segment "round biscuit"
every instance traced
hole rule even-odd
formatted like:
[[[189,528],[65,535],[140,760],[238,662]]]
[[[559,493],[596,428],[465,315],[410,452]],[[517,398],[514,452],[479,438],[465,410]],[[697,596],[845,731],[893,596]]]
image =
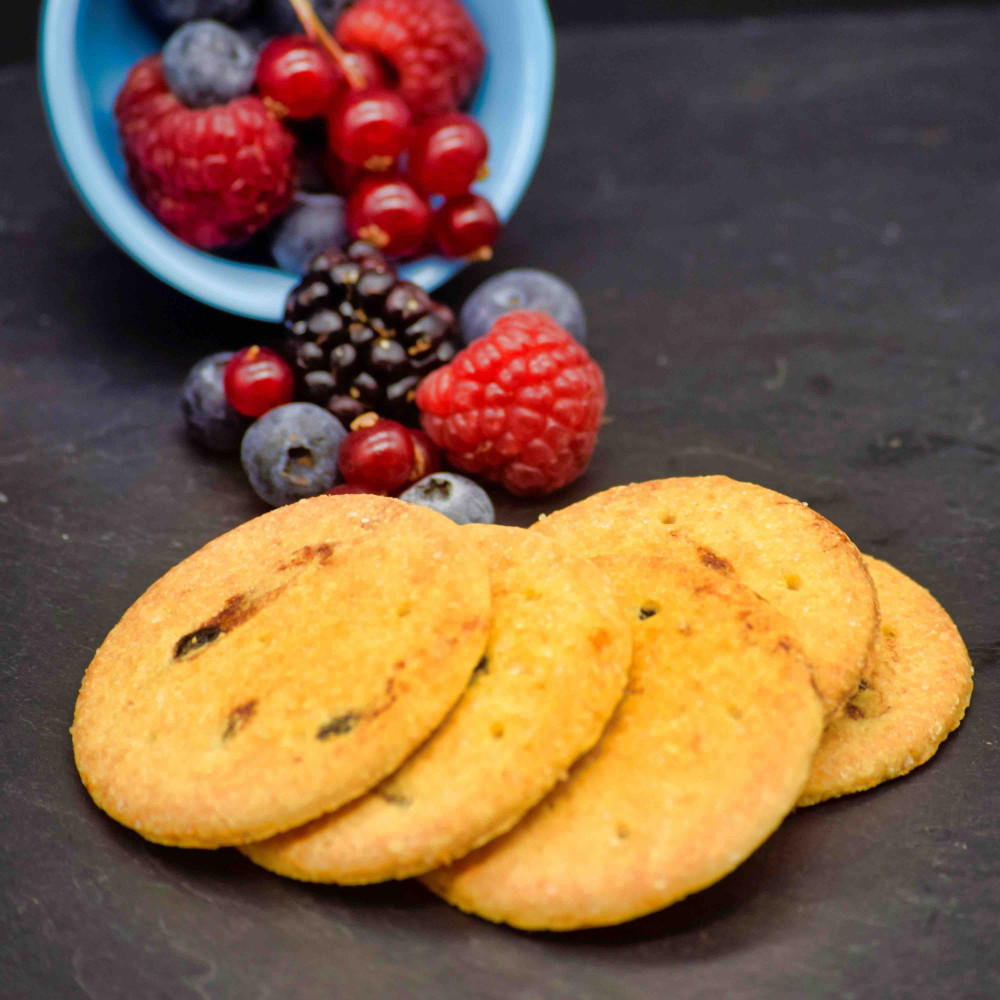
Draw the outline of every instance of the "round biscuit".
[[[625,696],[598,744],[570,770],[570,777],[508,833],[451,866],[423,876],[426,886],[463,910],[525,929],[567,930],[618,923],[657,910],[715,882],[741,863],[779,824],[796,802],[821,734],[823,709],[811,683],[809,668],[782,615],[720,568],[702,565],[703,547],[693,546],[680,562],[683,545],[676,543],[668,557],[645,555],[599,557],[597,563],[613,580],[633,625],[634,663]]]
[[[928,591],[889,564],[866,555],[865,562],[877,588],[882,616],[882,626],[871,670],[841,716],[833,721],[825,732],[798,804],[803,806],[866,789],[905,774],[929,760],[949,734],[959,726],[972,695],[973,668],[961,636],[947,613]]]
[[[512,527],[469,525],[463,529],[466,543],[482,550],[488,562],[492,594],[492,622],[486,652],[461,700],[424,745],[376,789],[334,813],[260,843],[240,848],[251,860],[279,874],[310,881],[356,884],[413,876],[443,865],[507,830],[555,785],[573,762],[596,742],[622,695],[631,662],[632,632],[618,605],[609,581],[594,565],[542,536]]]
[[[98,650],[83,679],[72,730],[77,767],[91,796],[109,815],[153,841],[179,846],[216,847],[258,840],[307,821],[362,794],[389,773],[430,733],[460,696],[485,645],[489,622],[489,585],[484,558],[451,521],[429,510],[382,497],[351,496],[313,498],[267,513],[214,540],[166,574],[129,609]]]
[[[813,668],[813,678],[823,700],[827,718],[833,718],[855,692],[875,642],[879,622],[876,594],[856,547],[843,532],[805,504],[765,488],[719,476],[655,480],[610,489],[550,515],[531,527],[588,555],[660,551],[666,534],[679,529],[732,565],[739,580],[787,615]]]

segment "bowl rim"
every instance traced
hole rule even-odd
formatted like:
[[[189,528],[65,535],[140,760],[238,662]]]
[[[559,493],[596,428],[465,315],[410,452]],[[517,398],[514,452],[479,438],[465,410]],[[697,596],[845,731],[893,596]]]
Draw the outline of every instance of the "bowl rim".
[[[273,322],[281,319],[284,299],[296,280],[274,268],[226,260],[188,246],[168,232],[123,186],[105,156],[85,100],[76,42],[82,0],[44,0],[39,30],[39,87],[48,124],[61,164],[82,204],[103,232],[131,258],[168,285],[205,304],[247,318]],[[541,156],[550,120],[555,73],[555,34],[546,0],[522,0],[521,34],[531,40],[528,68],[531,90],[538,95],[537,113],[521,117],[513,146],[515,152],[494,205],[501,219],[506,222],[525,194]],[[465,262],[430,256],[401,266],[400,274],[432,291],[464,268]],[[239,282],[232,279],[239,271],[244,272]]]

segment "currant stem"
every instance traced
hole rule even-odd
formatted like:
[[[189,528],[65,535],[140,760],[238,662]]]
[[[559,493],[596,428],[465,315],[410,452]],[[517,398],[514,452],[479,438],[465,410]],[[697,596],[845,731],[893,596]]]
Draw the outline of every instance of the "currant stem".
[[[342,71],[350,87],[355,90],[362,90],[365,84],[364,79],[350,64],[345,51],[330,34],[321,20],[315,12],[311,0],[288,0],[308,36],[317,41],[326,49]]]

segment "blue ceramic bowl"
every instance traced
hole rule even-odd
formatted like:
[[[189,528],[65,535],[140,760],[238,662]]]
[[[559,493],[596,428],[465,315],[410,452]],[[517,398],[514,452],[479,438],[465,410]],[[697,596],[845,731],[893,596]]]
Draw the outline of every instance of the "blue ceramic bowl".
[[[114,99],[131,65],[163,44],[133,7],[132,0],[46,0],[42,17],[40,65],[42,89],[50,124],[62,161],[84,204],[112,239],[144,267],[170,285],[207,304],[258,320],[275,321],[283,316],[284,301],[296,278],[274,268],[231,261],[191,248],[167,232],[142,206],[128,186],[112,113]],[[487,69],[471,110],[489,135],[491,176],[478,187],[505,221],[517,206],[535,170],[547,130],[554,74],[554,40],[546,0],[462,0],[479,26],[488,50]],[[426,257],[403,266],[403,275],[430,290],[445,282],[465,265],[460,261]]]

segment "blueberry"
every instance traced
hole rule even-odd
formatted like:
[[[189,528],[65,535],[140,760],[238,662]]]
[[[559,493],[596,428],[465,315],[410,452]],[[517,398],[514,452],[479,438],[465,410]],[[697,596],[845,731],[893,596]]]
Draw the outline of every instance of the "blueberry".
[[[444,472],[430,475],[420,480],[400,495],[400,499],[432,509],[448,517],[459,524],[495,522],[495,511],[488,494],[477,484],[469,479],[459,475]]]
[[[202,108],[224,103],[249,93],[255,78],[257,54],[254,48],[236,31],[216,21],[202,20],[188,23],[176,31],[168,40],[163,51],[163,71],[166,81],[177,98],[189,107]]]
[[[276,35],[295,35],[303,33],[303,28],[288,0],[264,0],[264,7],[268,24]],[[313,0],[313,6],[316,13],[327,28],[331,30],[350,0]]]
[[[226,364],[232,356],[232,352],[222,352],[205,357],[194,365],[183,384],[181,398],[181,408],[189,434],[197,442],[210,449],[222,452],[235,452],[239,449],[242,438],[251,421],[236,411],[226,400],[223,385],[223,374]]]
[[[339,420],[327,411],[312,403],[298,402],[284,405],[269,411],[252,424],[242,440],[241,457],[243,467],[255,492],[265,501],[273,506],[280,506],[307,497],[319,495],[332,487],[336,478],[340,446],[348,434]]]
[[[586,342],[586,317],[580,300],[575,292],[565,281],[545,271],[528,268],[520,268],[507,271],[488,279],[469,296],[461,310],[460,323],[463,338],[466,345],[487,334],[496,320],[503,314],[520,309],[538,310],[547,313],[581,343]]]
[[[272,254],[279,267],[284,271],[296,274],[305,273],[308,263],[323,250],[342,247],[347,241],[344,200],[336,195],[298,192],[292,207],[278,225],[274,233],[272,245]]]
[[[138,6],[157,24],[169,31],[193,20],[210,18],[228,23],[236,23],[248,14],[255,0],[138,0]]]

